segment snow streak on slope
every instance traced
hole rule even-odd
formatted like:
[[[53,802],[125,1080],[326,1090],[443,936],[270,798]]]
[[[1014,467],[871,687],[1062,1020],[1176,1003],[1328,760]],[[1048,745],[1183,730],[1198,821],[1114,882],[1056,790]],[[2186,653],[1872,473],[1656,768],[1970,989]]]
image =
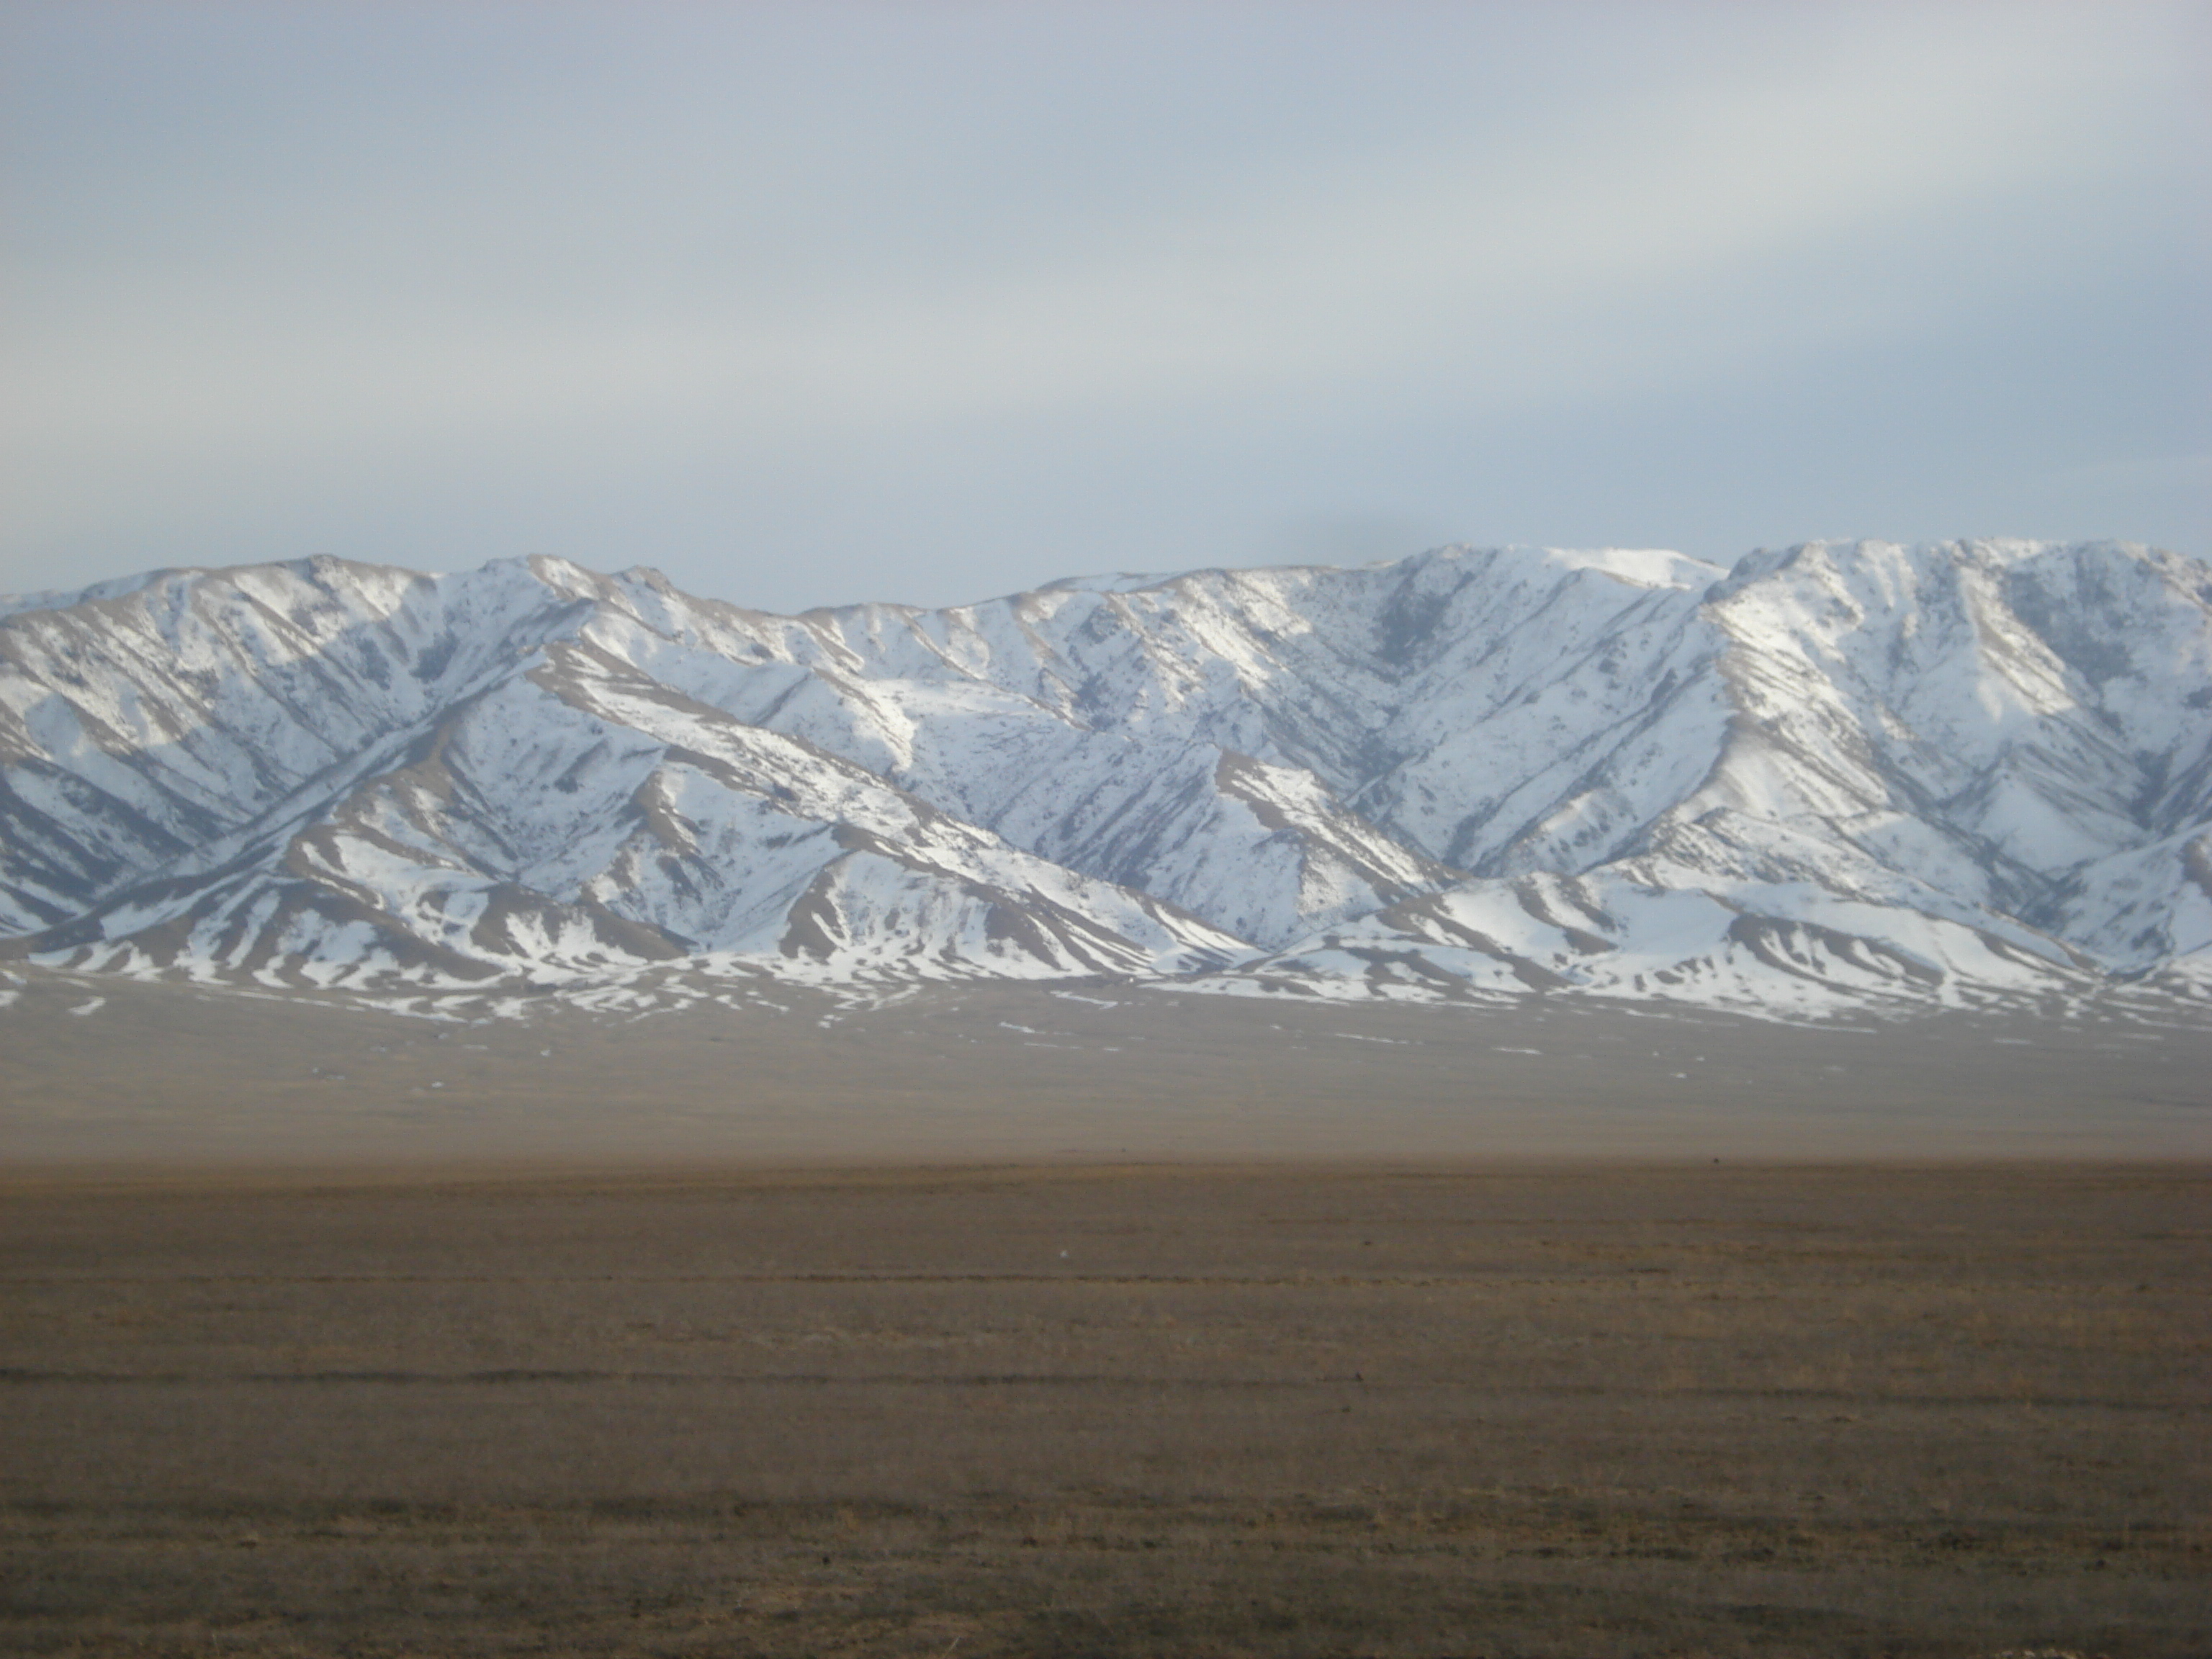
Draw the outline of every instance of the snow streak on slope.
[[[543,559],[439,578],[324,560],[222,572],[167,572],[72,594],[0,602],[0,931],[15,951],[76,964],[306,983],[586,986],[661,963],[842,980],[954,975],[1204,976],[1194,984],[1349,994],[1573,994],[1689,1000],[1784,1013],[2073,999],[2121,977],[2172,997],[2212,994],[2212,570],[2131,545],[1814,544],[1721,569],[1668,553],[1444,550],[1389,565],[1085,580],[939,612],[876,605],[778,617],[681,594],[649,570],[606,576]]]

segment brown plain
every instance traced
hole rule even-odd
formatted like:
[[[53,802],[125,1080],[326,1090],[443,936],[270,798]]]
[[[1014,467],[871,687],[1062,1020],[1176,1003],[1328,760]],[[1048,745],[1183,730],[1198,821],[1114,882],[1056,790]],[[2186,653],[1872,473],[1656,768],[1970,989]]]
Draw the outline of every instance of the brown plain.
[[[1039,1167],[647,1172],[16,1173],[0,1193],[0,1648],[52,1655],[1047,1654],[2202,1656],[2212,1650],[2210,1170],[2202,1164],[1741,1165],[1697,1164]]]

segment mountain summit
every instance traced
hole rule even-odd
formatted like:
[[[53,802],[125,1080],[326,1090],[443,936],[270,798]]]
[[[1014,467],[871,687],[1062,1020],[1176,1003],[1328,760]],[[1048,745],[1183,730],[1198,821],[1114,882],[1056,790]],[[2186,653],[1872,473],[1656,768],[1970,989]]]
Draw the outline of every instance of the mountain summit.
[[[761,973],[840,983],[967,976],[1160,978],[1237,993],[1449,998],[1539,993],[1684,1000],[1785,1016],[1939,1006],[2067,1006],[2109,992],[2196,1001],[2212,995],[2212,567],[2130,544],[1813,543],[1719,568],[1666,552],[1446,548],[1389,564],[1082,579],[945,611],[874,604],[778,617],[686,595],[642,568],[608,576],[544,557],[440,577],[335,560],[152,574],[72,593],[0,599],[0,952],[70,968],[381,994],[567,992]]]

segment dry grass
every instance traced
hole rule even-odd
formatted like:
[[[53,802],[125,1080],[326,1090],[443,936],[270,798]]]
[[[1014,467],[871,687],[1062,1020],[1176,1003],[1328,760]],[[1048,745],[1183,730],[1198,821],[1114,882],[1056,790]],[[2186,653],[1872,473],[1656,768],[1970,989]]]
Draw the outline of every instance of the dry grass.
[[[16,1182],[0,1204],[0,1522],[7,1537],[0,1644],[23,1653],[1164,1654],[1985,1655],[2005,1650],[2174,1656],[2212,1652],[2208,1172],[2199,1168],[1702,1168],[1437,1170],[1028,1170],[453,1181]]]

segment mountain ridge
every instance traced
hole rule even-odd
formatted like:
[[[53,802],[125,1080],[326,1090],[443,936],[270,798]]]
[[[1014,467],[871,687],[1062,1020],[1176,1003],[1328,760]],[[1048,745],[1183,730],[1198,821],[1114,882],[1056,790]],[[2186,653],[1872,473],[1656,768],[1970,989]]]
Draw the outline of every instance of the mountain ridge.
[[[380,994],[532,992],[760,975],[883,987],[921,977],[1139,977],[1237,994],[1447,998],[1567,994],[1698,1002],[1788,1018],[1936,1007],[2069,1007],[2118,988],[2179,1007],[2212,999],[2212,566],[2126,543],[1805,543],[1718,567],[1664,551],[1445,548],[1383,563],[1079,578],[963,606],[850,605],[782,617],[688,595],[642,566],[607,576],[542,556],[444,576],[329,559],[157,573],[0,602],[0,952],[58,966]]]

